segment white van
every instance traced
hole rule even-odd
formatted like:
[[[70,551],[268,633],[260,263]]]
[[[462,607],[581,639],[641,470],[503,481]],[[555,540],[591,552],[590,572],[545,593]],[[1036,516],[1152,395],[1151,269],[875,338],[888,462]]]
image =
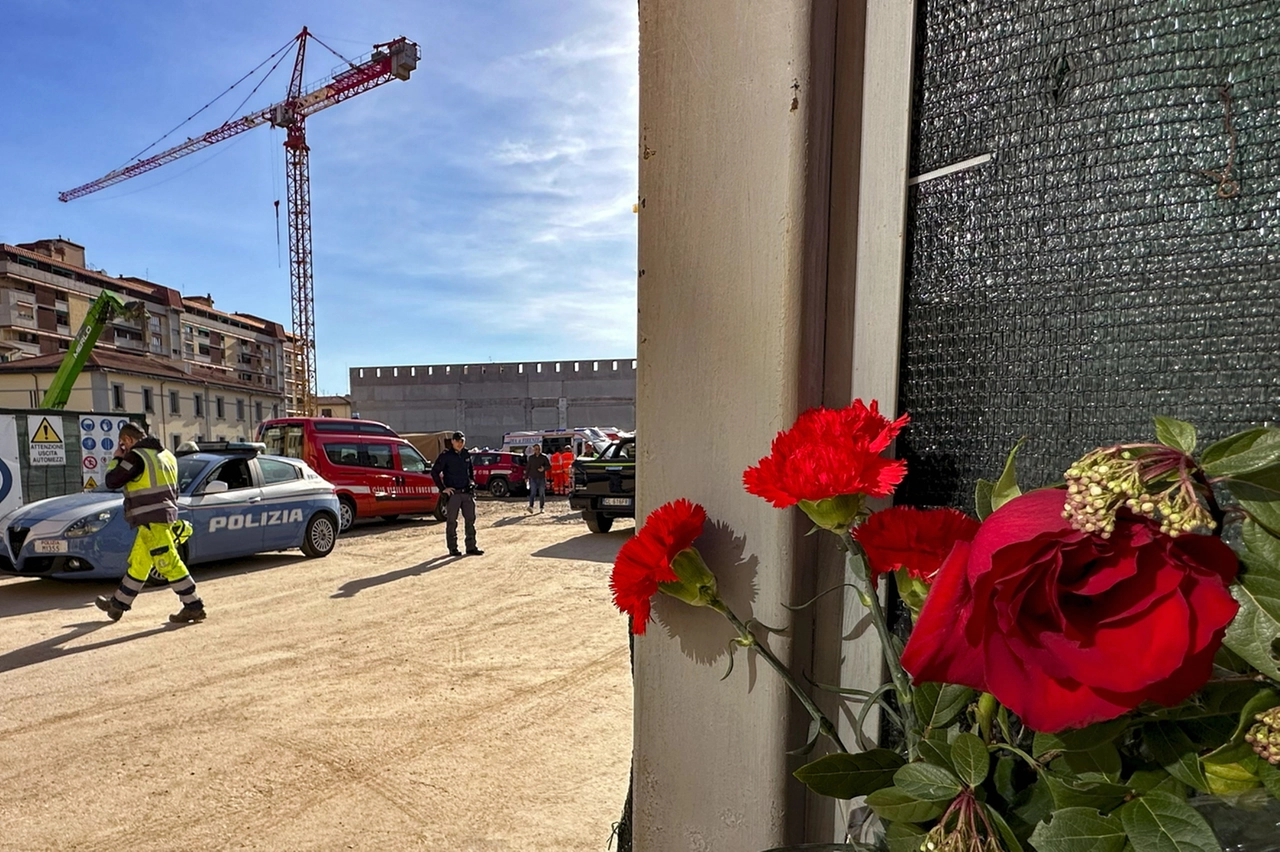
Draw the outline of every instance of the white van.
[[[594,449],[593,455],[597,454],[610,444],[610,438],[594,426],[573,429],[538,430],[509,432],[504,435],[501,451],[527,455],[535,444],[540,445],[544,454],[549,455],[562,451],[567,446],[571,446],[575,456],[583,456],[587,447]]]

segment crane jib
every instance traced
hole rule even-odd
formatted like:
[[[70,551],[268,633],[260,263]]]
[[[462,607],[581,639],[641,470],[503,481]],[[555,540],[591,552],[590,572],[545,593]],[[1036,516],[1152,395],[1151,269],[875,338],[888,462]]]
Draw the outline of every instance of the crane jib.
[[[289,90],[284,101],[229,122],[211,131],[60,194],[58,200],[65,202],[79,198],[152,170],[261,125],[285,127],[288,131],[285,143],[287,168],[291,289],[296,368],[296,393],[289,403],[290,413],[310,415],[316,394],[314,331],[313,279],[311,266],[310,197],[304,120],[319,111],[395,79],[408,81],[420,58],[419,45],[403,37],[375,45],[371,54],[359,61],[344,60],[346,66],[325,81],[303,90],[300,82],[308,37],[338,55],[305,28],[296,36],[297,50]]]

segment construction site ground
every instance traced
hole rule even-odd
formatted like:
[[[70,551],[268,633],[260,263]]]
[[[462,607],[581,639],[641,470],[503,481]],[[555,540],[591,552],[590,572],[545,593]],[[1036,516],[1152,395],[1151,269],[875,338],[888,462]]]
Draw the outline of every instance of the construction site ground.
[[[626,620],[611,606],[608,581],[612,561],[634,525],[620,520],[610,534],[591,534],[563,497],[550,501],[544,514],[527,515],[523,501],[479,500],[479,557],[447,557],[443,524],[432,519],[358,522],[327,559],[310,560],[294,550],[194,568],[209,616],[205,622],[182,627],[166,622],[178,599],[165,587],[147,588],[120,622],[112,623],[92,603],[115,585],[0,577],[0,850],[401,850],[606,850],[627,794],[631,741],[631,693]]]

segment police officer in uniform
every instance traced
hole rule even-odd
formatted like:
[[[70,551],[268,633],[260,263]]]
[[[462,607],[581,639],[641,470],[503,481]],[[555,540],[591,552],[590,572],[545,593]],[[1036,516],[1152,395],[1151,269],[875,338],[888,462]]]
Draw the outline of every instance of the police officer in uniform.
[[[114,459],[104,478],[107,488],[124,488],[124,516],[129,525],[137,531],[126,574],[112,597],[98,596],[95,603],[115,622],[131,607],[153,569],[168,581],[183,605],[182,610],[168,617],[172,623],[202,622],[206,616],[204,605],[176,547],[191,534],[191,523],[178,520],[177,462],[175,456],[138,424],[131,422],[121,427]]]
[[[469,452],[465,448],[465,434],[456,430],[450,437],[450,447],[440,454],[433,465],[431,473],[443,498],[448,501],[446,505],[446,541],[450,556],[461,556],[457,539],[457,516],[461,511],[465,524],[465,546],[467,555],[484,555],[477,545],[475,523],[476,514],[474,494],[474,471]]]

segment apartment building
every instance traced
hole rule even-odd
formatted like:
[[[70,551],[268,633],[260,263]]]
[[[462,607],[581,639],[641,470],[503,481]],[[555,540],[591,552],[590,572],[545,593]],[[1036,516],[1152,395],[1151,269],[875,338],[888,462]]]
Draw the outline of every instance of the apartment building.
[[[28,366],[37,371],[66,352],[93,302],[105,287],[126,300],[143,300],[150,317],[144,321],[119,318],[104,328],[94,354],[116,353],[140,358],[167,376],[172,369],[191,377],[195,387],[216,386],[282,412],[296,410],[292,338],[281,323],[246,313],[217,311],[212,296],[183,296],[179,291],[138,277],[122,276],[112,277],[87,265],[84,247],[60,237],[15,245],[0,243],[0,363],[42,358]],[[133,361],[103,357],[90,372],[103,373],[130,364],[133,376],[142,368]],[[17,389],[0,383],[0,395],[11,398]],[[2,371],[6,377],[22,373],[11,364]],[[90,390],[87,382],[76,390]]]

